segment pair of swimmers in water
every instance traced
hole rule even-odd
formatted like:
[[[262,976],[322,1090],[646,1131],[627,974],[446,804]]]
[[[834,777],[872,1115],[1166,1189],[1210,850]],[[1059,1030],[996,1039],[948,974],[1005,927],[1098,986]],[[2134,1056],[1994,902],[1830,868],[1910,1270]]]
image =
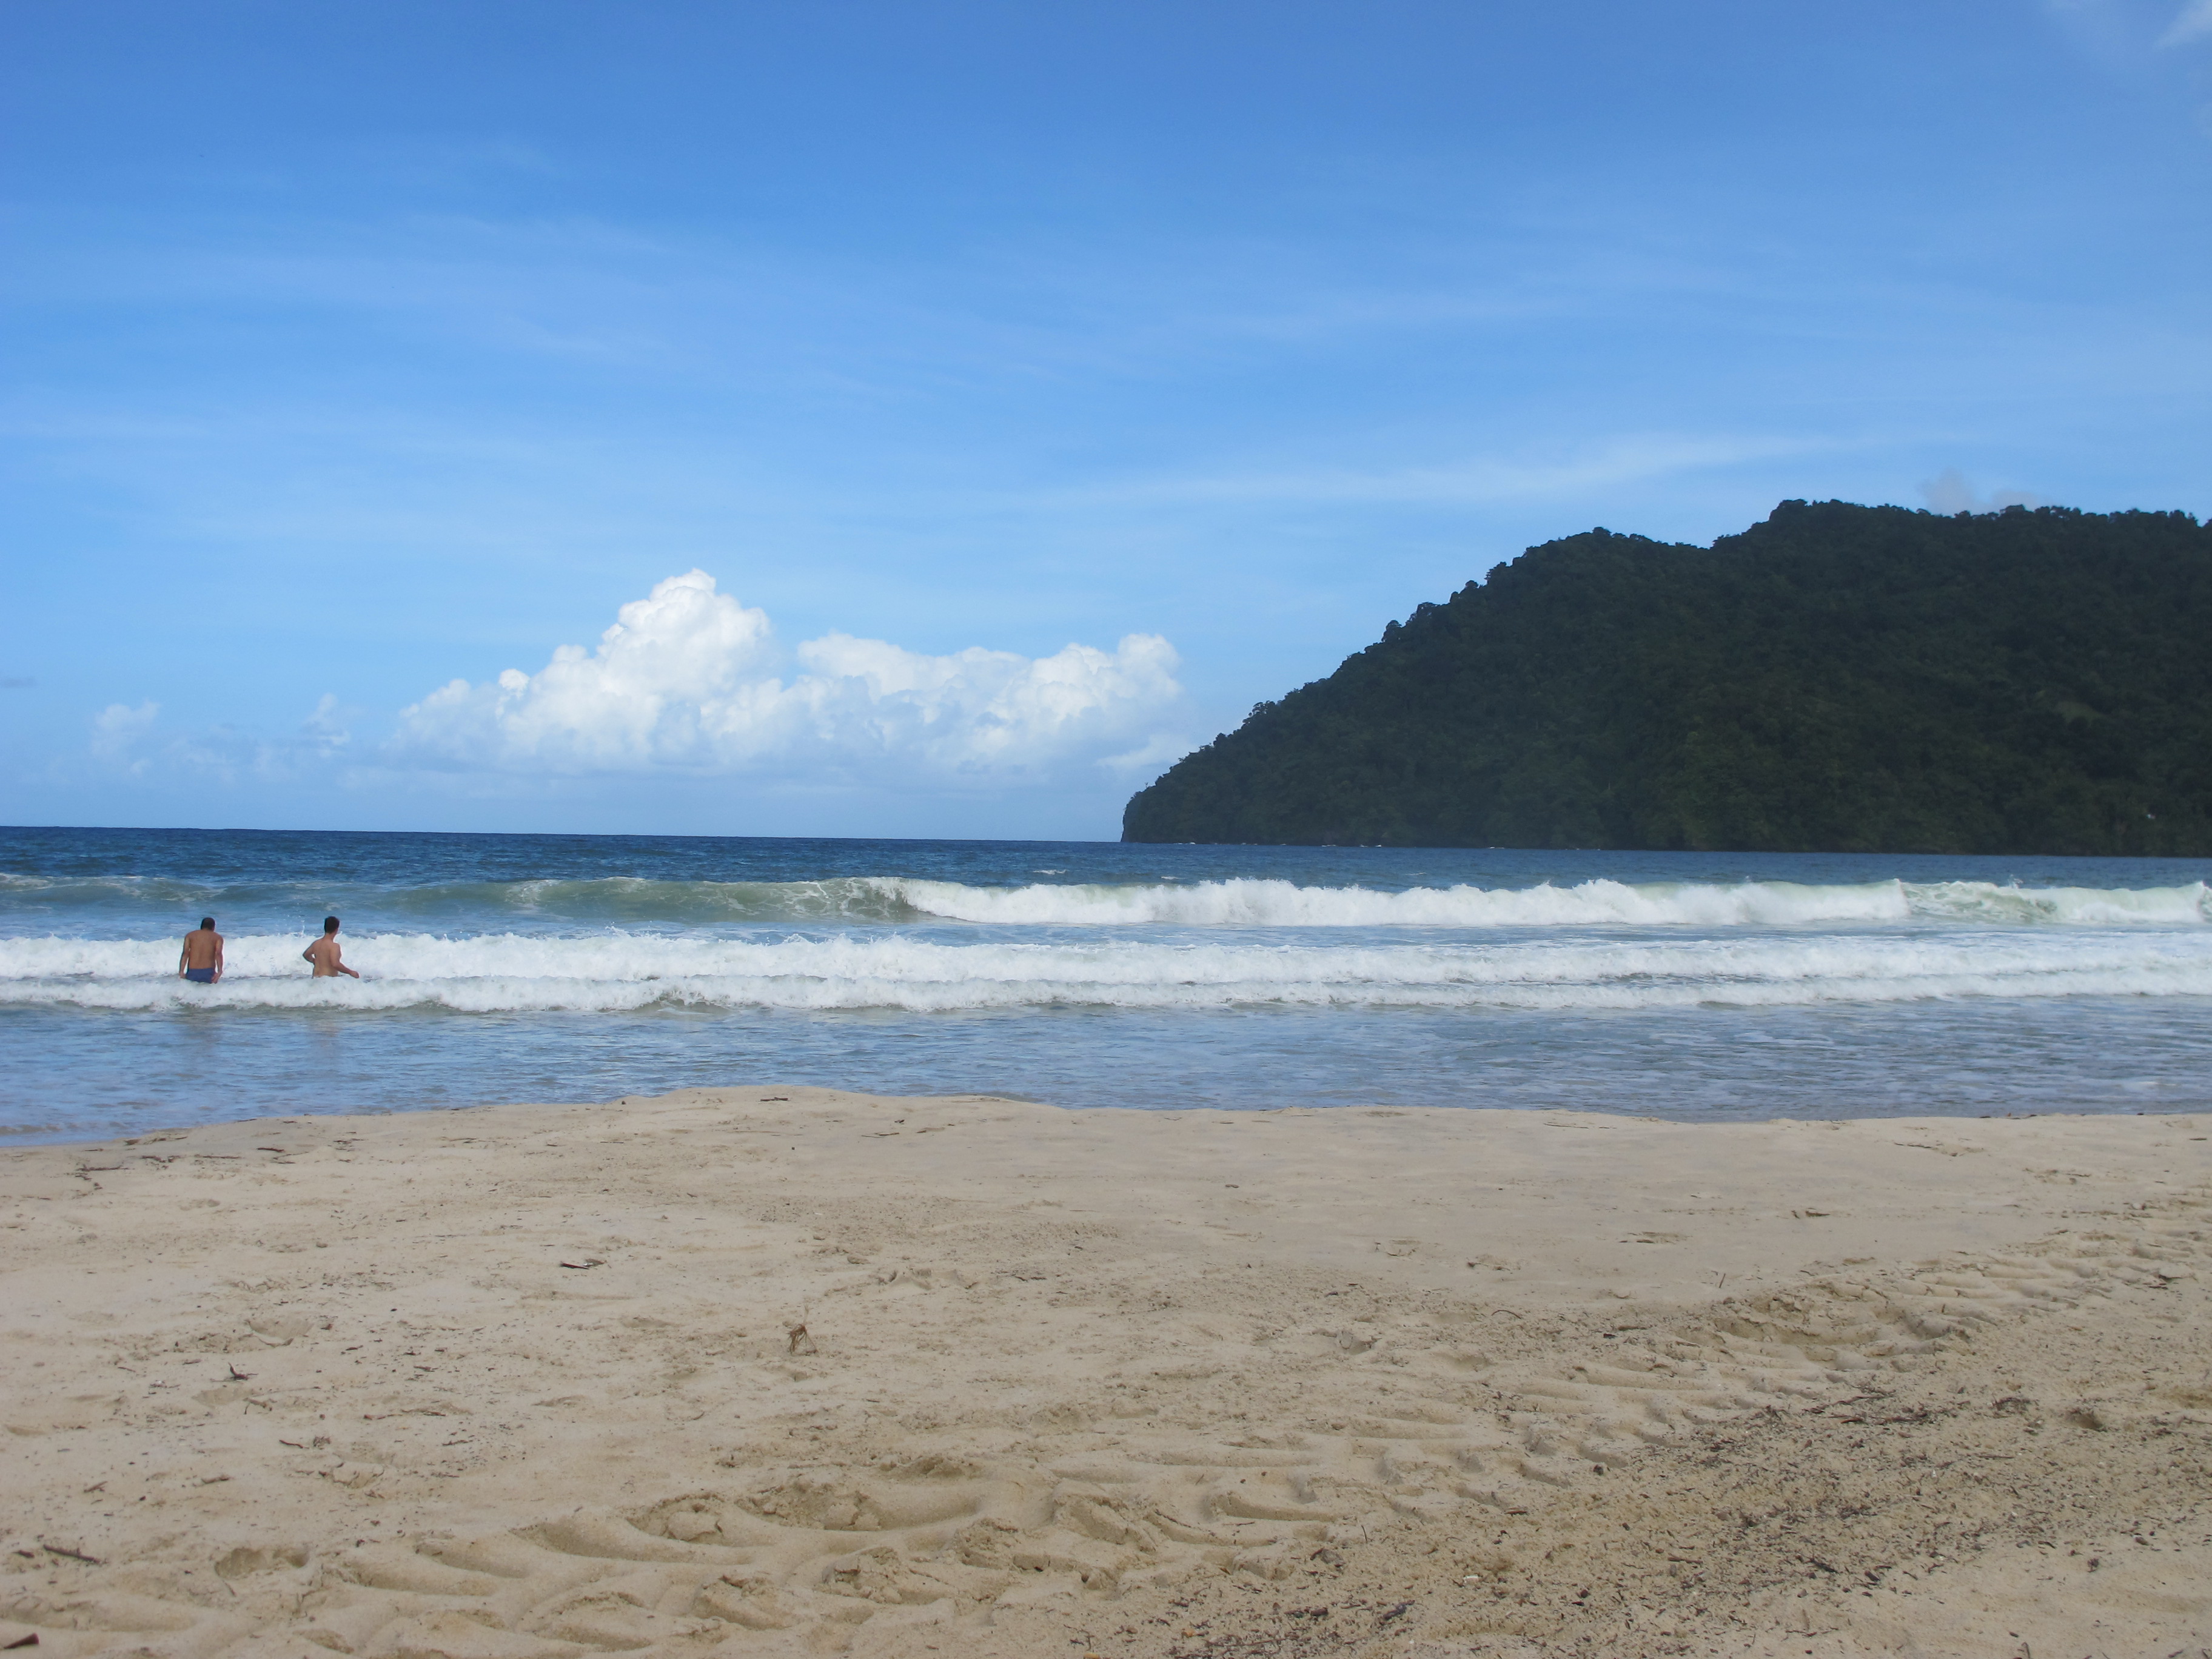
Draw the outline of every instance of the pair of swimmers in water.
[[[204,917],[199,927],[185,935],[178,974],[187,981],[204,984],[217,983],[223,973],[223,936],[216,931],[213,916]],[[323,935],[303,950],[302,958],[312,965],[313,977],[362,976],[343,963],[337,936],[341,924],[338,916],[325,917]]]

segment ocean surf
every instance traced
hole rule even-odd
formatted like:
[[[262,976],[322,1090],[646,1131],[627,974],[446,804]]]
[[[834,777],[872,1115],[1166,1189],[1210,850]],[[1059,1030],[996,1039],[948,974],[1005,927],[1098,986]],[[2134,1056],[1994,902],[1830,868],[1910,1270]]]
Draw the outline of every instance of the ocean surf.
[[[302,1073],[352,1107],[607,1096],[744,1073],[915,1092],[1015,1090],[1075,1104],[1429,1103],[1594,1106],[1686,1115],[1948,1109],[2136,1109],[2203,1101],[2212,997],[2212,902],[2203,870],[2182,862],[872,842],[0,831],[0,1027],[15,1034],[18,1091],[0,1127],[40,1133],[111,1129],[196,1112],[216,1085],[230,1115],[289,1105]],[[176,978],[177,938],[206,913],[228,935],[226,977],[210,988]],[[325,912],[340,914],[356,981],[313,981],[298,955]]]

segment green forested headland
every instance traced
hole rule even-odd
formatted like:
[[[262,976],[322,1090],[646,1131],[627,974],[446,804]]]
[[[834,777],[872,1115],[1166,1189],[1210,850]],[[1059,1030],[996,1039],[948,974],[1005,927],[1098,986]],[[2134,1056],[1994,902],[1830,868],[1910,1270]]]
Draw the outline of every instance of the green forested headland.
[[[1134,842],[2155,855],[2212,855],[2212,530],[2184,513],[2091,514],[2051,507],[1953,518],[1902,508],[1785,501],[1764,522],[1705,549],[1595,531],[1540,545],[1398,624],[1331,675],[1255,708],[1240,728],[1185,757],[1127,805],[1123,839]]]

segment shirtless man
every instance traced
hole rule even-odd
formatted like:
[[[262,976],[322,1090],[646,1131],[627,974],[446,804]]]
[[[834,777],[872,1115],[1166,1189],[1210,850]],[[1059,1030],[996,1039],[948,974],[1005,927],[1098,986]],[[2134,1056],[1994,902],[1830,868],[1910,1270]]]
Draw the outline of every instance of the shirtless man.
[[[215,931],[215,919],[211,916],[203,917],[199,927],[187,933],[183,939],[178,975],[193,983],[211,984],[220,981],[223,970],[223,936]]]
[[[337,936],[340,927],[339,918],[332,915],[325,918],[323,936],[304,950],[301,957],[313,965],[313,977],[330,977],[343,975],[359,979],[361,975],[343,964]]]

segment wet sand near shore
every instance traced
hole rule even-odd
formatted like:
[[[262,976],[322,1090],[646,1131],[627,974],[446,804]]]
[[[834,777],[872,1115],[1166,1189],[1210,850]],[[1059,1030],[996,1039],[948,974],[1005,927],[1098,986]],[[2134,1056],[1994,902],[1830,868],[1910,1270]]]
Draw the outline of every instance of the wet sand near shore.
[[[2212,1116],[1678,1124],[1595,1114],[1417,1109],[1074,1112],[994,1097],[909,1099],[757,1085],[602,1104],[261,1121],[0,1155],[0,1643],[44,1654],[582,1659],[583,1655],[1403,1656],[1612,1654],[2075,1656],[2212,1652]]]

